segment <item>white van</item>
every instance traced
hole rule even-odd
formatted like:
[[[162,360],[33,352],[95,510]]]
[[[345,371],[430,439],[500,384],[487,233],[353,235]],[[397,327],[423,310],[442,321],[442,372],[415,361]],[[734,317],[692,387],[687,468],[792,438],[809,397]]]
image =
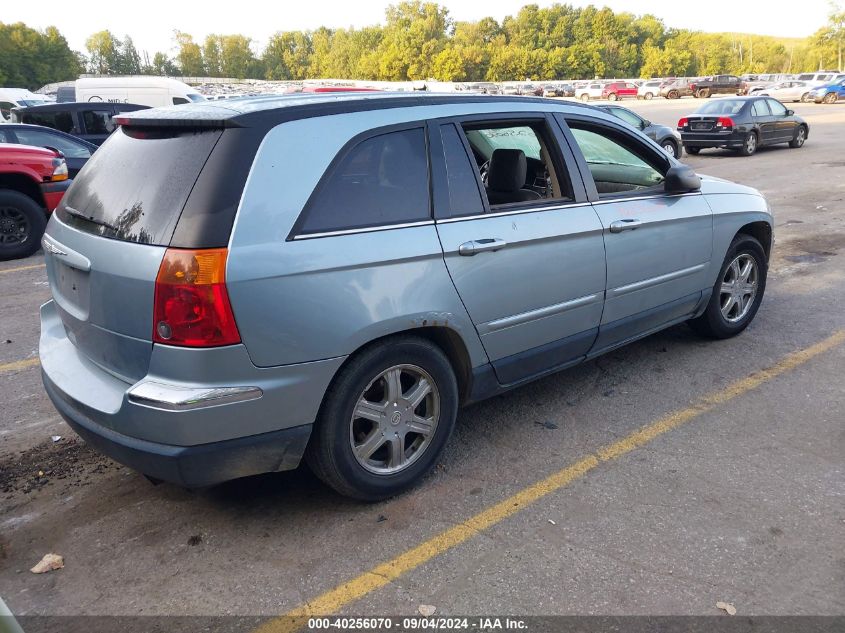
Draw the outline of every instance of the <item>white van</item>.
[[[195,89],[180,81],[169,78],[153,76],[133,76],[125,77],[82,78],[75,81],[76,102],[97,102],[128,103],[155,107],[176,105],[205,100]]]
[[[32,92],[26,89],[16,88],[0,88],[0,124],[6,123],[10,121],[10,112],[12,108],[19,107],[24,107],[34,105],[39,105],[50,102],[44,96]]]

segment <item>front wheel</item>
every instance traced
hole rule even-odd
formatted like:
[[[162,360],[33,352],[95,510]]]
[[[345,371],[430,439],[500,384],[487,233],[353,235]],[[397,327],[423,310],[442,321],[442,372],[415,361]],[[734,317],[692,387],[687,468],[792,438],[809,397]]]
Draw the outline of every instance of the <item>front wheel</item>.
[[[670,156],[674,158],[679,158],[679,149],[678,145],[674,140],[670,139],[665,139],[661,144],[662,149]]]
[[[668,92],[666,96],[669,99],[676,99],[680,98],[680,94],[677,90],[673,90],[669,92]]]
[[[653,94],[651,92],[647,92],[644,96],[645,100],[650,100],[653,98]]]
[[[361,500],[374,501],[391,497],[413,486],[435,465],[453,429],[458,409],[458,391],[456,379],[449,360],[439,348],[425,339],[414,337],[401,337],[378,342],[352,359],[339,373],[326,395],[306,455],[307,462],[318,477],[341,494]]]
[[[806,128],[801,124],[796,131],[793,139],[789,143],[790,148],[801,148],[805,142],[806,138]]]
[[[8,260],[26,257],[36,252],[40,246],[40,241],[46,227],[46,212],[33,199],[17,191],[9,190],[0,190],[0,260]]]
[[[805,103],[807,103],[809,100],[809,92],[805,92],[807,93],[802,94],[800,98],[800,102]]]
[[[749,156],[753,155],[756,151],[758,143],[757,142],[757,136],[755,132],[749,132],[746,136],[740,149],[739,152],[742,156]]]
[[[585,93],[586,94],[582,94],[580,98],[582,102],[588,102],[590,97],[589,96],[589,95]]]
[[[707,89],[702,89],[698,91],[698,97],[701,98],[709,98],[710,96],[710,91]]]
[[[765,253],[760,243],[753,236],[738,234],[729,247],[706,309],[702,315],[689,321],[690,326],[698,333],[712,338],[723,339],[737,335],[747,327],[755,316],[763,299],[767,276],[767,263]]]
[[[837,93],[833,92],[829,92],[829,93],[825,95],[822,101],[826,104],[831,104],[836,103],[838,97]]]

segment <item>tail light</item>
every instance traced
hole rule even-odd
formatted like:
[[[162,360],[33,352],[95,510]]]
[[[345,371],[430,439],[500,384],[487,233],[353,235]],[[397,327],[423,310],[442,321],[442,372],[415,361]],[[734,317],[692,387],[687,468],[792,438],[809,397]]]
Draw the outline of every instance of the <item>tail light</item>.
[[[236,344],[241,341],[225,284],[225,271],[228,252],[226,248],[198,250],[167,249],[158,273],[155,286],[153,339],[155,343],[192,347],[212,347]]]
[[[690,120],[686,117],[682,117],[684,118],[679,119],[677,126],[679,128],[683,128],[687,126],[689,121]]]
[[[733,120],[729,117],[719,117],[716,123],[716,127],[720,127],[724,129],[731,129],[735,126]]]

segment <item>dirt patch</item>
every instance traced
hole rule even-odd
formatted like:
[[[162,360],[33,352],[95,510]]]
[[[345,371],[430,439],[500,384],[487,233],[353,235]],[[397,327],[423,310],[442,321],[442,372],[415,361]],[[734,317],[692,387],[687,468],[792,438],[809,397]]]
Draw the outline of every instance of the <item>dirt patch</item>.
[[[63,482],[67,487],[88,485],[91,476],[120,466],[108,458],[99,454],[81,441],[63,439],[59,442],[42,444],[22,452],[0,456],[0,492],[7,500],[18,494],[28,494],[35,490]]]

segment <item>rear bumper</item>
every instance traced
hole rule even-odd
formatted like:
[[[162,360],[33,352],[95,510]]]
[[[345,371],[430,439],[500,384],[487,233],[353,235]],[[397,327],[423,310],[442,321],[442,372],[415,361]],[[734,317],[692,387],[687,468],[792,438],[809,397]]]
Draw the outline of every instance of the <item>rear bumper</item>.
[[[254,367],[243,345],[202,351],[155,345],[147,374],[135,383],[113,376],[87,358],[68,337],[53,301],[41,306],[41,336],[39,348],[45,390],[61,415],[86,441],[105,454],[145,474],[186,486],[203,486],[243,476],[295,468],[300,460],[325,392],[343,358],[267,368]]]
[[[42,183],[41,188],[47,210],[51,212],[57,207],[65,193],[72,183],[72,179],[67,179],[63,181]]]
[[[127,436],[100,425],[87,416],[83,408],[66,394],[59,390],[46,373],[42,372],[45,389],[57,410],[76,433],[99,452],[147,476],[187,487],[203,487],[246,476],[296,468],[304,453],[311,431],[312,425],[304,425],[263,434],[195,446],[178,446],[151,442]]]
[[[685,147],[704,148],[714,148],[718,147],[737,148],[741,148],[744,140],[744,134],[737,134],[736,132],[726,133],[702,133],[698,134],[686,132],[681,132],[681,141]]]

